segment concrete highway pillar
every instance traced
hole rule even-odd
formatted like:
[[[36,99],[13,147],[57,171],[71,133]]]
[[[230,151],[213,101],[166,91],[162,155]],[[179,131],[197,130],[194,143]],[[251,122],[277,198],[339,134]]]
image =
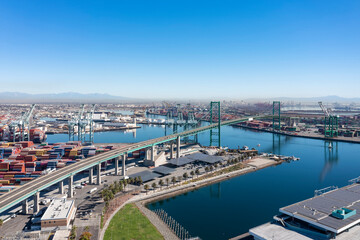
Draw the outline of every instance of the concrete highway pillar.
[[[60,181],[59,184],[59,194],[64,194],[64,188],[63,181]]]
[[[97,185],[100,185],[101,183],[101,163],[97,165]]]
[[[151,146],[151,161],[154,162],[155,160],[155,146],[153,146],[155,145]]]
[[[39,204],[40,192],[36,192],[34,195],[34,200],[33,213],[37,213],[39,210]]]
[[[173,154],[174,156],[173,152],[174,150],[174,146],[173,142],[171,142],[170,147],[170,159],[173,159]]]
[[[122,176],[125,177],[126,175],[126,166],[125,165],[127,157],[127,154],[123,154],[125,155],[122,155]]]
[[[145,158],[146,160],[150,160],[151,159],[151,155],[150,150],[149,148],[146,148],[145,153]],[[150,153],[150,157],[149,155]]]
[[[92,166],[89,170],[89,184],[93,184],[93,168]]]
[[[115,175],[117,176],[119,173],[119,157],[116,157],[115,160]]]
[[[68,198],[73,198],[74,193],[73,190],[73,175],[71,175],[68,179]]]
[[[177,139],[177,147],[176,154],[176,158],[180,158],[180,136],[178,136]]]
[[[28,202],[26,198],[24,201],[23,199],[22,206],[22,214],[26,215],[26,214],[30,213],[28,211]]]

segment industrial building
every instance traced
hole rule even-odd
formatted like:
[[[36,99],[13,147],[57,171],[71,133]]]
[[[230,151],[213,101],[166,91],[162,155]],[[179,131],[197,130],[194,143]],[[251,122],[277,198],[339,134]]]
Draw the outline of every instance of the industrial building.
[[[76,210],[75,205],[75,201],[73,200],[66,200],[65,198],[62,198],[58,199],[53,199],[50,205],[45,212],[41,219],[41,230],[44,231],[52,231],[60,229],[68,229],[71,221],[74,219]]]
[[[354,183],[343,188],[331,187],[315,191],[315,196],[309,199],[284,207],[279,210],[281,214],[274,217],[274,222],[264,224],[249,230],[250,235],[256,240],[285,239],[296,239],[300,240],[315,239],[344,239],[351,240],[359,239],[360,233],[360,189],[359,178],[350,181]]]

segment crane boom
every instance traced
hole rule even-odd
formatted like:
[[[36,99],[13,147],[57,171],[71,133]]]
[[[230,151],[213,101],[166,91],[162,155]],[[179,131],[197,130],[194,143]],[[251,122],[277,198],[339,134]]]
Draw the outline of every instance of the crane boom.
[[[318,103],[323,112],[324,112],[325,116],[330,117],[330,113],[329,113],[328,109],[325,108],[321,101],[318,102]]]

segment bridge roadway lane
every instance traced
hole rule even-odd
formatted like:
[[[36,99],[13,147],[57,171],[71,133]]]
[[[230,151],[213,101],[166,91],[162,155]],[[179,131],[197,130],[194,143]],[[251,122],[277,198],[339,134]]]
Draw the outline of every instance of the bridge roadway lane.
[[[135,143],[125,146],[91,157],[85,159],[56,171],[39,177],[10,192],[0,196],[0,213],[15,205],[23,200],[28,198],[37,192],[42,190],[63,180],[70,176],[82,171],[86,170],[102,162],[113,159],[127,153],[135,151],[149,146],[174,140],[179,136],[182,137],[192,135],[217,127],[217,124],[210,125],[194,129],[171,135]],[[249,120],[249,118],[224,121],[220,125],[227,125]]]

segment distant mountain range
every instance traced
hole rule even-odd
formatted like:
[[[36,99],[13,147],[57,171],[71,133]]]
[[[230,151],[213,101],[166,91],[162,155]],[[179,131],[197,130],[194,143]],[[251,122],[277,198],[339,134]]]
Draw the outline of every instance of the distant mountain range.
[[[107,94],[100,94],[96,93],[86,94],[71,92],[52,94],[31,94],[16,92],[0,92],[0,102],[5,103],[64,103],[77,102],[90,103],[94,102],[98,103],[117,102],[128,101],[132,98],[128,98],[119,96],[115,96]]]
[[[355,102],[353,103],[358,103],[360,102],[360,98],[348,98],[340,97],[335,95],[332,95],[328,96],[319,97],[301,98],[282,97],[274,98],[261,98],[263,99],[257,98],[253,98],[245,100],[246,101],[251,101],[251,102],[263,100],[261,101],[271,101],[276,100],[284,102],[292,102],[290,101],[297,102],[318,102],[320,101],[330,103],[350,103]]]
[[[166,99],[149,99],[131,98],[107,94],[103,94],[95,93],[85,94],[73,92],[58,93],[48,94],[32,94],[17,92],[0,92],[0,103],[109,103],[132,102],[146,102],[161,101]],[[244,99],[245,102],[249,102],[270,101],[276,100],[284,102],[309,102],[307,103],[314,102],[322,101],[325,103],[360,103],[360,98],[346,98],[333,95],[331,96],[304,98],[279,97],[277,98],[254,98]],[[184,101],[184,99],[178,99],[175,101]],[[196,101],[196,99],[187,99],[187,101],[191,100]],[[218,100],[223,100],[220,96]],[[202,101],[208,101],[203,99]]]

